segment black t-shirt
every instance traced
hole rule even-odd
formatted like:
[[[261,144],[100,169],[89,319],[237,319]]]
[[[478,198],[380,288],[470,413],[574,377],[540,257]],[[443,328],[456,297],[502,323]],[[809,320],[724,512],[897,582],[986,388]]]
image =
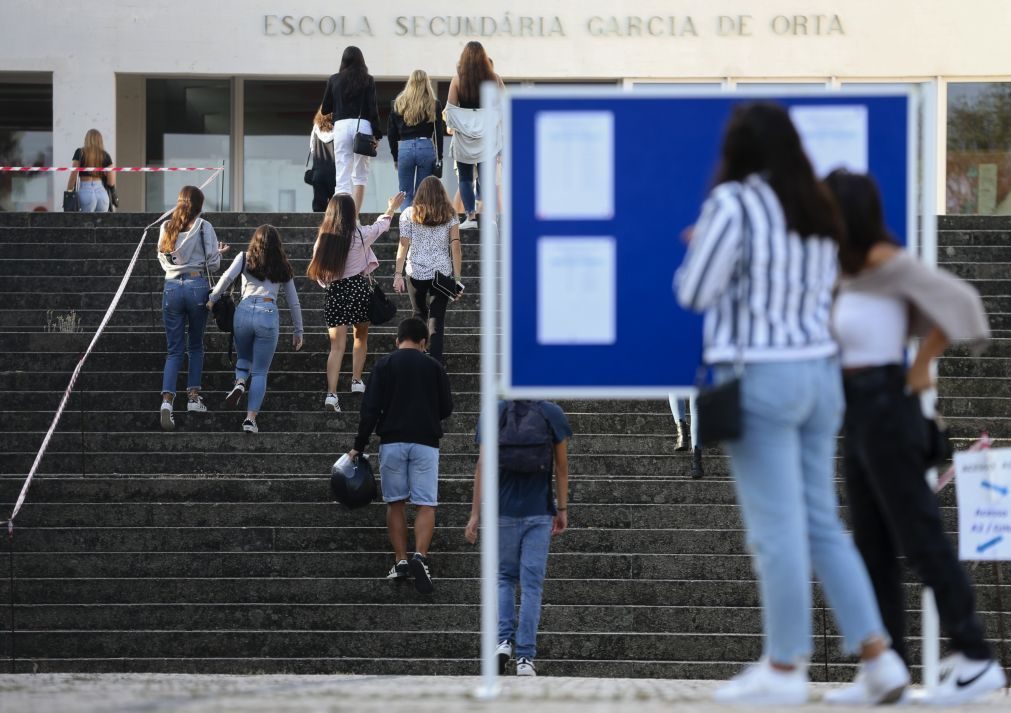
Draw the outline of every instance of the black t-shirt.
[[[441,103],[436,100],[435,114],[436,122],[425,122],[409,126],[405,121],[403,116],[395,111],[392,104],[388,122],[388,138],[394,162],[398,160],[398,141],[419,138],[431,138],[436,135],[436,146],[438,159],[442,161],[443,155],[441,138],[446,135],[446,128],[442,114],[443,108]]]
[[[78,148],[75,152],[72,160],[79,162],[79,165],[83,165],[83,148]],[[107,152],[103,151],[103,159],[101,167],[108,167],[112,165],[112,160],[110,154]],[[104,178],[104,173],[96,172],[81,172],[80,177],[100,177]]]
[[[417,349],[401,347],[379,360],[374,367],[362,402],[358,432],[354,445],[355,450],[364,452],[374,428],[383,443],[414,443],[437,448],[443,433],[441,421],[453,414],[453,403],[448,377],[444,368],[438,361]]]
[[[334,74],[328,79],[323,97],[321,110],[323,114],[333,114],[334,123],[340,120],[361,118],[370,122],[373,134],[377,140],[383,138],[378,113],[375,79],[369,75],[364,90],[349,97],[345,97],[339,74]]]

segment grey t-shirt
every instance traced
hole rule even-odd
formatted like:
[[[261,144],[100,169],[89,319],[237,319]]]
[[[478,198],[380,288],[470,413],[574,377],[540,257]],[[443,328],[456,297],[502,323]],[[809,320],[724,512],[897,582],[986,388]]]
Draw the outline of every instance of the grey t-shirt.
[[[209,301],[216,302],[227,288],[239,275],[241,270],[242,281],[241,300],[252,297],[267,298],[276,301],[280,289],[284,290],[288,307],[292,318],[295,336],[302,336],[304,332],[303,323],[299,300],[293,279],[283,283],[276,283],[269,280],[260,280],[244,269],[244,253],[240,253],[221,277],[209,296]]]
[[[218,271],[221,260],[216,233],[210,223],[198,216],[194,221],[189,231],[179,233],[174,250],[170,252],[158,252],[159,261],[167,279],[176,279],[192,272]],[[162,223],[159,232],[159,244],[164,233],[166,223]]]

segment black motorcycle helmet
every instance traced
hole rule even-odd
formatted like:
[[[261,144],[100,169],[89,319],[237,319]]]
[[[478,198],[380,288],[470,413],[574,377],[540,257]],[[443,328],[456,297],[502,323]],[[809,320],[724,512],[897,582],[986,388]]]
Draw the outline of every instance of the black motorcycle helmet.
[[[330,487],[334,500],[353,510],[370,504],[376,496],[377,486],[369,459],[363,455],[359,455],[351,461],[346,461],[343,465],[339,459],[331,468]]]

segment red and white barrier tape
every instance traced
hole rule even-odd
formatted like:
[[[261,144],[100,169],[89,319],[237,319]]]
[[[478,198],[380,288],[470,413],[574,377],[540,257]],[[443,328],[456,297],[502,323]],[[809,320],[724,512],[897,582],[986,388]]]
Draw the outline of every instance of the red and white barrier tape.
[[[987,449],[991,447],[992,441],[987,433],[983,432],[982,436],[966,449],[969,453]],[[955,467],[953,463],[939,478],[935,487],[935,492],[940,492],[948,483],[952,481],[955,475]]]
[[[221,171],[223,166],[211,167],[68,167],[64,166],[56,167],[44,167],[0,166],[0,172],[12,172],[37,173],[78,171],[91,172],[181,172],[204,171]]]
[[[13,533],[13,522],[24,503],[31,483],[46,452],[78,378],[86,361],[111,318],[125,290],[144,245],[148,231],[169,216],[173,209],[168,209],[161,216],[146,227],[112,301],[87,348],[76,365],[53,419],[30,469],[7,523],[8,533]],[[202,190],[221,174],[222,167],[217,167],[215,172],[198,188]]]

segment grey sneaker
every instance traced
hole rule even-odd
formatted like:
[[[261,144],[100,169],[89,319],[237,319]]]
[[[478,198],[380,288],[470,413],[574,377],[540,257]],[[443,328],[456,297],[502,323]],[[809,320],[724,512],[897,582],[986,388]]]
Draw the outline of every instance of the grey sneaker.
[[[173,412],[173,402],[163,401],[160,410],[160,423],[163,430],[170,431],[175,430],[175,424]]]
[[[536,668],[532,659],[527,657],[521,657],[517,659],[516,670],[516,676],[533,677],[537,676]]]
[[[242,397],[245,393],[245,383],[240,380],[236,380],[234,385],[231,390],[226,396],[225,403],[229,408],[235,408],[239,403]]]
[[[503,675],[505,671],[508,662],[512,656],[513,652],[512,641],[505,639],[499,642],[496,652],[498,664],[499,675]]]

